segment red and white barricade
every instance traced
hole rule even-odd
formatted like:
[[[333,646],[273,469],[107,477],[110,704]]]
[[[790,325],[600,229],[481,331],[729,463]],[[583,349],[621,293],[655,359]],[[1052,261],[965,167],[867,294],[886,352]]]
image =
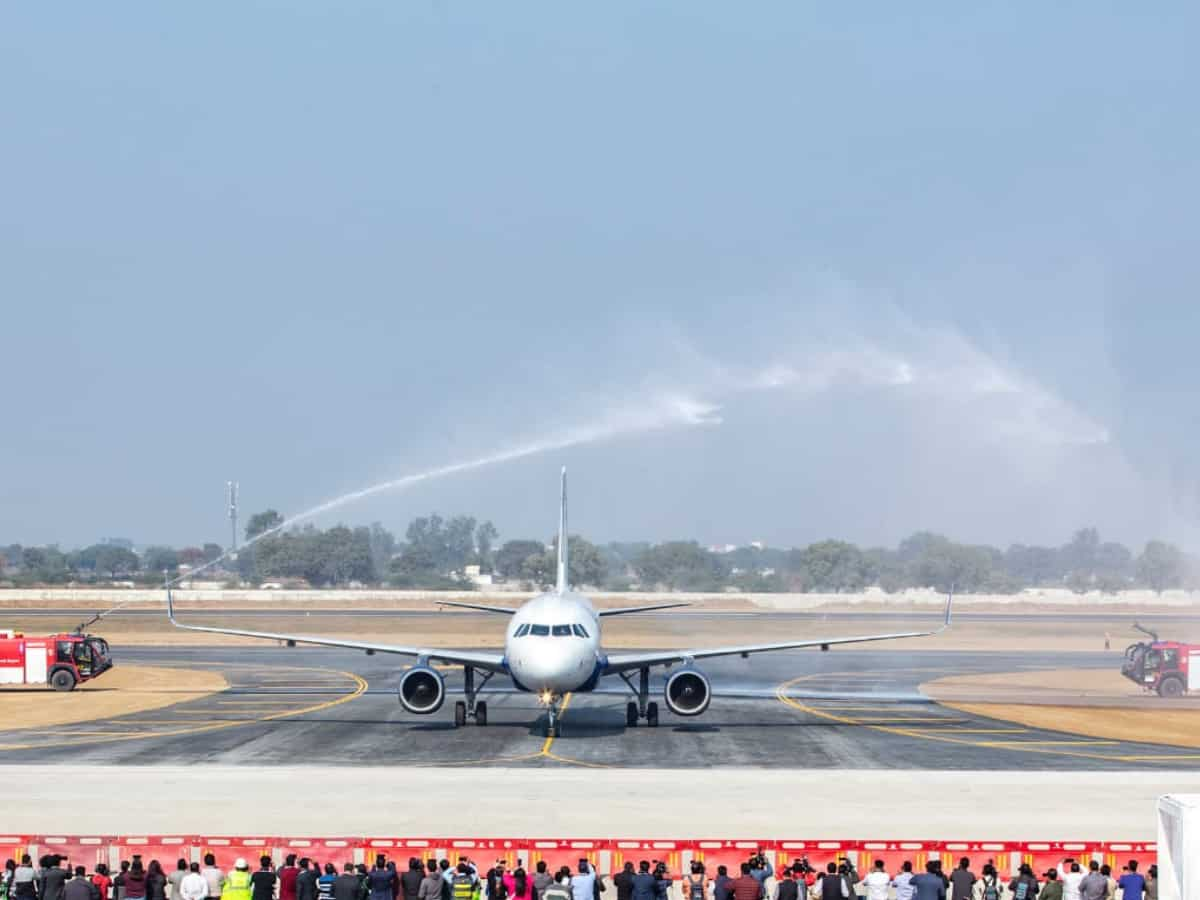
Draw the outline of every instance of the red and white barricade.
[[[687,842],[668,840],[651,841],[627,840],[616,840],[608,842],[611,849],[611,863],[608,872],[601,870],[604,875],[613,872],[619,872],[627,861],[633,863],[636,869],[641,860],[651,861],[652,868],[655,860],[664,862],[672,875],[677,877],[683,867],[685,851],[693,851],[693,845]]]
[[[1007,842],[942,842],[940,856],[944,870],[947,874],[958,865],[960,860],[965,857],[970,860],[970,868],[978,877],[984,865],[990,862],[996,869],[1001,880],[1010,880],[1015,877],[1020,860],[1021,845]]]
[[[1139,872],[1144,874],[1150,865],[1156,863],[1158,854],[1157,844],[1149,842],[1131,843],[1118,843],[1106,842],[1102,846],[1097,857],[1101,863],[1111,866],[1113,877],[1119,879],[1124,868],[1130,860],[1137,860]]]
[[[110,846],[110,866],[115,874],[121,860],[131,860],[136,856],[140,856],[145,866],[154,860],[158,860],[167,874],[176,869],[177,860],[183,858],[193,862],[194,839],[189,836],[161,835],[149,835],[145,836],[124,836],[114,839]]]
[[[203,835],[195,838],[193,844],[196,861],[203,862],[206,855],[213,854],[217,867],[226,872],[232,869],[237,859],[244,858],[253,870],[258,868],[260,858],[265,855],[274,857],[273,850],[274,839],[266,836],[213,836]]]
[[[858,843],[855,849],[855,861],[860,877],[864,877],[872,870],[875,860],[883,860],[888,873],[894,876],[902,871],[904,862],[911,862],[913,874],[923,873],[927,862],[938,857],[939,845],[933,842],[913,841],[864,841]]]
[[[552,874],[563,866],[568,866],[573,874],[577,871],[580,860],[586,859],[594,871],[606,876],[613,871],[611,842],[602,840],[576,839],[533,839],[528,842],[528,853],[524,858],[526,868],[530,875],[534,873],[538,862],[546,862],[548,871]]]
[[[68,861],[71,866],[84,865],[90,874],[98,863],[111,864],[109,848],[114,838],[95,836],[72,836],[38,835],[29,839],[29,851],[35,862],[42,856],[49,854],[56,854]]]

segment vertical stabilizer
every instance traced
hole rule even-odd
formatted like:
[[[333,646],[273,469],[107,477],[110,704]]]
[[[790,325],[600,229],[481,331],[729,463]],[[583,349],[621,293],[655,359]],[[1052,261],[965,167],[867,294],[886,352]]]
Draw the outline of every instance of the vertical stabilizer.
[[[569,590],[568,577],[568,555],[567,494],[566,466],[563,466],[561,474],[561,486],[560,517],[557,550],[557,566],[556,589],[557,593],[562,594]]]

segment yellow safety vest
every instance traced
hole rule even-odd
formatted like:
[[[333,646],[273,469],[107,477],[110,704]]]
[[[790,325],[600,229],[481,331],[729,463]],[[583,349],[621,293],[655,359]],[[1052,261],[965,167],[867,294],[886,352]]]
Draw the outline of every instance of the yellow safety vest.
[[[222,885],[221,900],[251,900],[251,876],[249,872],[235,869],[228,874]]]

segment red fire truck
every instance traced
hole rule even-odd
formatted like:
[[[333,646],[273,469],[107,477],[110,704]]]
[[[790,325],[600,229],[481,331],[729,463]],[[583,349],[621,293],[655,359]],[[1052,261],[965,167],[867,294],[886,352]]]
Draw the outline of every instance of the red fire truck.
[[[1181,697],[1191,692],[1200,692],[1200,644],[1190,644],[1172,641],[1160,641],[1156,633],[1135,624],[1135,628],[1151,637],[1151,642],[1142,642],[1131,645],[1126,649],[1121,671],[1123,675],[1149,691],[1153,691],[1163,697]]]
[[[102,638],[83,634],[62,634],[34,637],[9,630],[0,630],[0,685],[21,684],[47,684],[60,692],[73,690],[77,684],[97,677],[113,666],[108,644]]]

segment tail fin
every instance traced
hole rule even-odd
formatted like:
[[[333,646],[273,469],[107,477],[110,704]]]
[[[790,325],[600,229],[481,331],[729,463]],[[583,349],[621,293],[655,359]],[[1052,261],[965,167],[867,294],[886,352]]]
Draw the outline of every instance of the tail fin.
[[[557,567],[556,590],[561,595],[569,590],[568,577],[568,536],[567,513],[567,488],[566,469],[564,465],[561,474],[561,489],[560,516],[557,551]]]

